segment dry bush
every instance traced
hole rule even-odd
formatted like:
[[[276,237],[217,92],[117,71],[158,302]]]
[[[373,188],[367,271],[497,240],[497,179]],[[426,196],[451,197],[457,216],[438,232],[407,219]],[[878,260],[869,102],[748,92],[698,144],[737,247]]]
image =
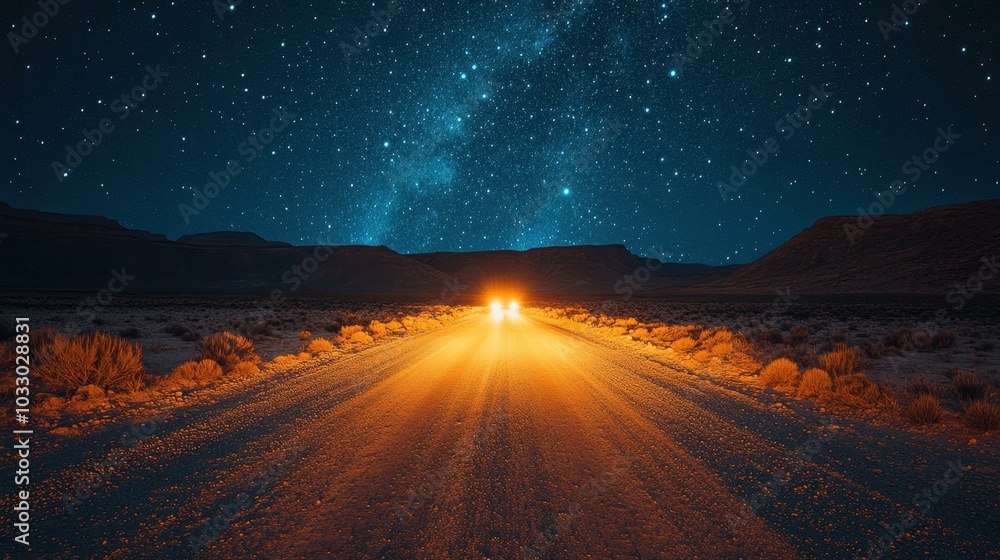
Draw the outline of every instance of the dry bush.
[[[348,325],[342,327],[339,332],[338,336],[344,339],[350,339],[355,334],[364,330],[361,325]]]
[[[165,379],[166,382],[173,382],[182,386],[190,386],[210,382],[219,379],[224,375],[221,367],[215,360],[207,359],[198,361],[189,361],[175,368]]]
[[[884,342],[886,346],[894,347],[900,349],[908,348],[912,346],[913,333],[911,330],[903,328],[904,329],[893,329],[887,332],[884,338]]]
[[[1000,428],[1000,406],[981,400],[972,403],[964,410],[964,416],[966,424],[972,429],[984,431],[994,431]]]
[[[353,342],[365,344],[370,344],[374,342],[374,339],[367,333],[363,331],[357,331],[351,336],[350,340]]]
[[[260,368],[256,363],[250,362],[240,362],[233,366],[230,372],[230,376],[241,377],[254,375],[260,372]]]
[[[571,317],[572,320],[576,322],[587,322],[589,315],[588,313],[579,313],[581,314],[576,314]]]
[[[708,362],[711,358],[711,353],[707,350],[700,350],[694,354],[694,360],[701,362]]]
[[[53,390],[71,392],[85,385],[95,385],[104,389],[124,390],[131,392],[141,389],[145,384],[146,375],[142,360],[142,346],[102,333],[88,333],[81,335],[68,337],[60,335],[35,350],[37,361],[36,371],[40,379]]]
[[[308,352],[298,352],[297,357],[298,361],[303,362],[307,361],[311,359],[312,359],[312,355]]]
[[[671,342],[688,335],[688,330],[686,327],[675,325],[656,327],[650,332],[653,338],[662,342]]]
[[[762,369],[760,376],[761,380],[768,386],[793,386],[799,377],[799,368],[794,362],[786,358],[778,358],[770,363]]]
[[[905,394],[912,398],[922,395],[927,395],[936,396],[938,392],[936,385],[921,376],[907,382],[904,386],[904,390]]]
[[[651,336],[649,330],[645,328],[638,328],[631,331],[631,336],[636,340],[642,341],[646,341],[650,340]]]
[[[376,337],[385,337],[387,334],[387,328],[385,324],[377,320],[374,320],[369,323],[368,332],[372,335]]]
[[[730,354],[733,350],[733,343],[729,342],[721,342],[712,346],[711,351],[714,355],[722,356]]]
[[[329,352],[335,349],[333,343],[326,339],[320,338],[316,338],[309,343],[306,348],[307,351],[313,353]]]
[[[386,324],[386,328],[390,331],[398,331],[403,329],[403,324],[395,320],[393,320]]]
[[[892,387],[886,383],[875,383],[863,373],[852,373],[835,377],[832,396],[834,402],[853,408],[865,410],[895,410],[897,406]]]
[[[274,366],[281,368],[285,368],[299,363],[297,355],[293,354],[289,354],[285,355],[281,355],[274,358],[271,362]]]
[[[942,417],[942,413],[939,400],[931,394],[920,394],[911,400],[906,407],[906,416],[913,424],[922,425],[934,424],[940,421]]]
[[[807,343],[810,335],[810,328],[806,325],[799,325],[790,329],[787,341],[789,345],[798,345]]]
[[[312,335],[311,331],[306,330],[299,332],[299,339],[303,341],[309,340],[311,339],[313,335]]]
[[[862,341],[862,346],[867,356],[872,359],[877,359],[881,357],[885,351],[885,346],[882,342],[876,341]]]
[[[964,370],[958,370],[952,378],[953,387],[956,397],[960,400],[975,400],[982,399],[986,393],[986,385],[983,383],[975,372]]]
[[[682,352],[691,350],[698,344],[693,338],[685,336],[674,341],[671,346],[674,350]]]
[[[227,331],[224,331],[204,338],[199,345],[195,360],[212,359],[225,368],[231,368],[240,362],[260,363],[260,359],[254,350],[253,343],[250,339]]]
[[[859,356],[857,347],[849,347],[843,343],[837,343],[832,351],[822,354],[818,359],[820,366],[834,377],[851,374],[857,370]]]
[[[947,329],[940,329],[934,337],[933,344],[938,348],[950,348],[954,345],[956,338],[954,331]]]
[[[801,381],[799,385],[799,395],[803,397],[817,397],[825,395],[831,391],[833,383],[828,373],[824,370],[817,368],[809,368],[803,373]]]

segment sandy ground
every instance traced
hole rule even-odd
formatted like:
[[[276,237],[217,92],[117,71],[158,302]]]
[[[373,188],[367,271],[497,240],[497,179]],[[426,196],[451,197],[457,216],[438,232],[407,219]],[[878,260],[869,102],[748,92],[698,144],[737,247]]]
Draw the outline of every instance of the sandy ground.
[[[525,316],[500,320],[484,315],[342,356],[316,359],[286,371],[208,390],[186,407],[161,406],[147,411],[163,420],[124,444],[125,421],[81,437],[39,441],[32,489],[36,504],[33,554],[48,558],[179,558],[197,555],[208,558],[849,558],[866,553],[881,536],[888,549],[883,558],[1000,558],[996,448],[830,417],[799,401],[755,392],[739,383],[696,376],[670,361],[655,360],[632,348]],[[883,534],[903,520],[910,526],[896,539]],[[100,482],[90,496],[76,485],[86,478]]]

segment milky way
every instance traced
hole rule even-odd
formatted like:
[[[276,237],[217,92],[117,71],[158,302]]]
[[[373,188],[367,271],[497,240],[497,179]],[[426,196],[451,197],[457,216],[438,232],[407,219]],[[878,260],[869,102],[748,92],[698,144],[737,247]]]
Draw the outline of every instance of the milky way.
[[[898,180],[909,182],[905,194],[893,197],[890,213],[997,196],[1000,163],[997,139],[997,8],[989,3],[910,2],[816,3],[743,0],[723,1],[376,2],[242,1],[140,2],[128,7],[73,1],[41,19],[38,2],[7,2],[2,8],[8,43],[4,54],[0,199],[17,207],[111,216],[127,226],[176,235],[234,228],[293,243],[383,244],[401,252],[496,249],[592,243],[622,243],[641,255],[655,247],[678,260],[714,264],[752,261],[823,216],[863,212]],[[932,162],[919,160],[919,177],[903,170],[950,127],[960,137]]]

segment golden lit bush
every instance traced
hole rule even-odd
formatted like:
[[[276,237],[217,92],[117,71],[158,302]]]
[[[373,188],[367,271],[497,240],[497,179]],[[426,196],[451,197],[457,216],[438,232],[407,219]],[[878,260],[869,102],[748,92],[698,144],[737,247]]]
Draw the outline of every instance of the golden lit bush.
[[[309,340],[312,338],[312,334],[309,330],[304,330],[299,333],[299,339],[304,341]]]
[[[645,328],[637,328],[632,331],[631,335],[635,340],[646,341],[650,340],[651,336],[649,330]]]
[[[909,401],[905,410],[907,418],[914,424],[921,425],[933,424],[938,422],[942,419],[942,414],[939,400],[932,395],[924,393],[917,396]]]
[[[36,348],[35,353],[37,360],[36,373],[43,382],[54,390],[70,392],[87,385],[95,385],[105,390],[109,389],[136,391],[145,385],[146,374],[142,361],[142,350],[140,346],[117,337],[99,333],[89,333],[76,336],[57,335],[48,343]]]
[[[299,363],[297,355],[293,354],[289,354],[285,355],[281,355],[274,358],[271,362],[274,366],[281,368],[285,368]]]
[[[241,377],[254,375],[260,372],[260,368],[256,363],[250,362],[240,362],[233,366],[230,372],[230,376]]]
[[[393,320],[386,324],[386,328],[390,331],[398,331],[404,329],[403,324],[395,320]]]
[[[700,350],[694,354],[694,360],[701,362],[706,362],[711,359],[711,355],[709,351],[705,350]]]
[[[1000,406],[981,400],[972,403],[964,410],[964,416],[966,424],[972,429],[984,431],[995,431],[1000,428]]]
[[[688,351],[694,348],[698,344],[693,338],[685,336],[674,341],[671,346],[674,350],[683,352]]]
[[[363,331],[363,327],[359,325],[347,325],[349,326],[344,326],[340,329],[339,336],[345,340],[350,339],[356,333]]]
[[[670,326],[663,326],[654,328],[651,332],[651,336],[655,339],[664,342],[672,342],[682,337],[687,336],[688,330],[686,327],[675,325]]]
[[[799,385],[799,395],[803,397],[817,397],[827,394],[832,388],[833,383],[828,373],[824,370],[817,368],[810,368],[803,373],[801,381]]]
[[[368,332],[375,337],[385,337],[387,334],[387,328],[385,324],[377,320],[372,320],[369,324],[368,328]]]
[[[350,339],[352,342],[366,344],[370,344],[374,342],[373,338],[367,333],[363,331],[357,331],[352,335]]]
[[[311,341],[306,348],[308,352],[315,353],[328,352],[334,350],[334,346],[333,343],[326,339],[322,338],[316,338]]]
[[[197,361],[189,361],[176,367],[164,380],[169,383],[173,383],[182,386],[194,386],[220,379],[223,375],[222,367],[215,360],[207,359]]]
[[[298,352],[297,357],[298,361],[303,362],[307,361],[311,359],[312,359],[312,355],[308,352]]]
[[[762,369],[760,376],[761,380],[768,386],[793,386],[799,377],[799,368],[794,362],[786,358],[778,358],[770,363]]]
[[[225,368],[230,368],[241,362],[260,363],[260,359],[254,351],[253,342],[247,338],[230,332],[224,331],[204,338],[199,345],[195,360],[213,359]]]
[[[730,354],[733,350],[733,344],[730,342],[721,342],[713,345],[711,351],[714,355],[722,356]]]
[[[819,358],[819,362],[822,368],[829,372],[834,377],[853,373],[857,370],[858,364],[858,351],[857,347],[849,347],[844,343],[837,343],[832,351],[822,354]]]

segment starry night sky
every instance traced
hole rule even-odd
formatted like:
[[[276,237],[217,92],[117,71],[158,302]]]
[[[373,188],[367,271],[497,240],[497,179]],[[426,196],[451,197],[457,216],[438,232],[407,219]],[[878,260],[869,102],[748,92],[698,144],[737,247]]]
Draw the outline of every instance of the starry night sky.
[[[370,12],[389,8],[389,1],[242,0],[225,8],[210,1],[71,1],[15,53],[8,36],[1,56],[0,199],[16,207],[110,216],[128,226],[169,235],[232,229],[299,244],[384,244],[400,252],[526,248],[548,245],[622,243],[641,255],[660,245],[676,260],[714,264],[750,262],[825,215],[856,213],[903,175],[901,165],[933,144],[939,126],[963,136],[889,209],[895,213],[997,196],[1000,174],[998,90],[1000,8],[990,1],[929,0],[886,40],[877,21],[892,17],[893,2],[808,2],[765,0],[494,1],[401,1],[383,31]],[[770,137],[779,138],[781,150],[725,200],[717,185]],[[790,139],[781,139],[774,123],[809,99],[812,87],[826,84],[831,96]],[[215,198],[186,220],[179,209],[234,159],[241,169]],[[61,179],[52,167],[106,117],[115,127]],[[39,8],[35,1],[6,0],[1,10],[5,33],[18,31]],[[729,6],[729,20],[696,57],[680,64],[677,55]],[[114,104],[158,65],[167,75],[124,115],[124,103]],[[279,128],[268,145],[240,144],[273,122]],[[286,125],[272,118],[279,107],[291,115]]]

